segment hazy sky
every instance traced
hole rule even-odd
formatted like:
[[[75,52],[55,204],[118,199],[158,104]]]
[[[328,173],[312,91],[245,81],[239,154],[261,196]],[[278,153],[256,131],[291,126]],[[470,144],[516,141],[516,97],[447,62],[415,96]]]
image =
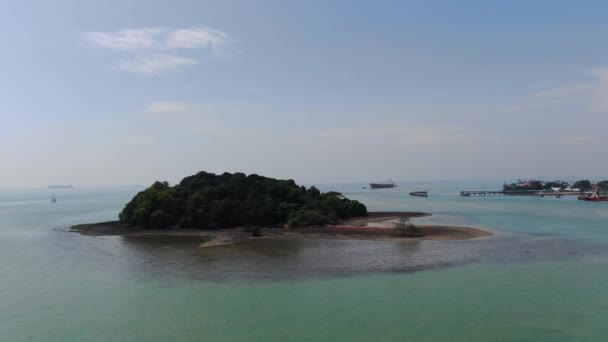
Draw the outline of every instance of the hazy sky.
[[[600,1],[225,1],[73,1],[3,1],[0,13],[0,76],[0,187],[10,187],[70,183],[79,185],[146,184],[156,179],[174,182],[203,169],[211,172],[240,171],[307,182],[343,182],[397,179],[509,178],[526,176],[607,175],[608,91],[608,2]]]

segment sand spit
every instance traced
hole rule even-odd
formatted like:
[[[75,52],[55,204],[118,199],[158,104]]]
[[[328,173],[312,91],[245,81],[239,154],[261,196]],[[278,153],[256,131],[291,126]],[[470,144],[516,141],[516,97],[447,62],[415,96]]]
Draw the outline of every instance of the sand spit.
[[[296,229],[281,227],[261,229],[263,237],[252,237],[250,232],[243,228],[220,229],[215,230],[179,229],[145,230],[140,228],[127,226],[115,221],[92,224],[84,224],[71,227],[70,231],[89,236],[190,236],[204,239],[206,241],[198,246],[202,248],[229,245],[251,239],[264,239],[280,237],[289,238],[336,239],[349,240],[400,241],[423,240],[465,240],[492,235],[492,233],[481,229],[468,227],[436,225],[417,225],[419,232],[414,236],[405,236],[399,231],[393,227],[395,220],[402,218],[409,218],[430,216],[430,214],[415,212],[370,212],[367,217],[356,218],[342,221],[335,225],[323,227],[300,228]]]

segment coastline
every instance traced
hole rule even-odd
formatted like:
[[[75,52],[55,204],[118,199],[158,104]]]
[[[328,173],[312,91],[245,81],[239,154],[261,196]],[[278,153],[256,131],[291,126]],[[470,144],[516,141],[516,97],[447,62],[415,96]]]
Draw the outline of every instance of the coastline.
[[[298,229],[281,227],[261,228],[262,237],[252,237],[249,231],[241,227],[212,230],[186,229],[175,229],[147,230],[135,227],[129,227],[116,221],[76,225],[69,228],[69,232],[77,232],[86,236],[127,236],[131,237],[152,236],[169,236],[196,237],[206,240],[198,246],[202,248],[230,245],[250,239],[291,238],[353,240],[388,241],[409,241],[432,240],[436,241],[457,240],[464,240],[493,235],[493,233],[482,229],[469,227],[440,225],[416,225],[420,232],[412,236],[403,235],[393,227],[394,221],[403,218],[410,218],[430,216],[432,214],[417,212],[370,212],[367,217],[361,217],[344,220],[335,225],[321,227],[299,228]]]

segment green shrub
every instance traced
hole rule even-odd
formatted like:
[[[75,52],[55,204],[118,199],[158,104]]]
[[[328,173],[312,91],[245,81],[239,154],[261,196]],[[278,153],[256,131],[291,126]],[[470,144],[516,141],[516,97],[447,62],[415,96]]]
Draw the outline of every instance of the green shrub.
[[[412,223],[409,223],[406,227],[405,229],[406,235],[416,235],[420,233],[420,231],[417,226]]]
[[[400,218],[397,224],[395,225],[395,229],[397,229],[402,235],[407,236],[415,236],[419,234],[420,232],[418,228],[411,222],[409,218]]]
[[[314,226],[324,226],[330,223],[330,219],[326,216],[319,213],[315,211],[307,210],[300,210],[292,214],[288,222],[288,226],[292,228],[298,228]]]

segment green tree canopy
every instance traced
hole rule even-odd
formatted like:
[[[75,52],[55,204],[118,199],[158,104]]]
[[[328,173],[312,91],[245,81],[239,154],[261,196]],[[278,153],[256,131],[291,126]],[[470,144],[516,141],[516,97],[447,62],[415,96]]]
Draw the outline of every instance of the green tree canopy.
[[[597,186],[600,188],[604,190],[608,190],[608,180],[604,180],[599,182],[598,181]]]
[[[533,180],[524,185],[522,184],[514,184],[516,183],[506,184],[506,182],[503,186],[503,190],[507,191],[520,190],[542,190],[544,187],[542,182],[537,180]]]
[[[247,175],[240,173],[217,175],[205,172],[201,172],[195,175],[184,178],[179,184],[172,186],[165,182],[156,182],[150,187],[136,195],[125,207],[119,216],[121,222],[134,226],[139,226],[150,229],[175,227],[210,229],[248,225],[274,226],[283,225],[289,222],[296,226],[324,225],[344,218],[367,215],[367,208],[358,201],[348,199],[338,192],[323,193],[314,187],[306,188],[298,185],[292,180],[279,180],[260,176],[255,174]]]
[[[588,180],[577,180],[572,186],[572,188],[577,188],[583,191],[587,191],[591,189],[591,182]]]

